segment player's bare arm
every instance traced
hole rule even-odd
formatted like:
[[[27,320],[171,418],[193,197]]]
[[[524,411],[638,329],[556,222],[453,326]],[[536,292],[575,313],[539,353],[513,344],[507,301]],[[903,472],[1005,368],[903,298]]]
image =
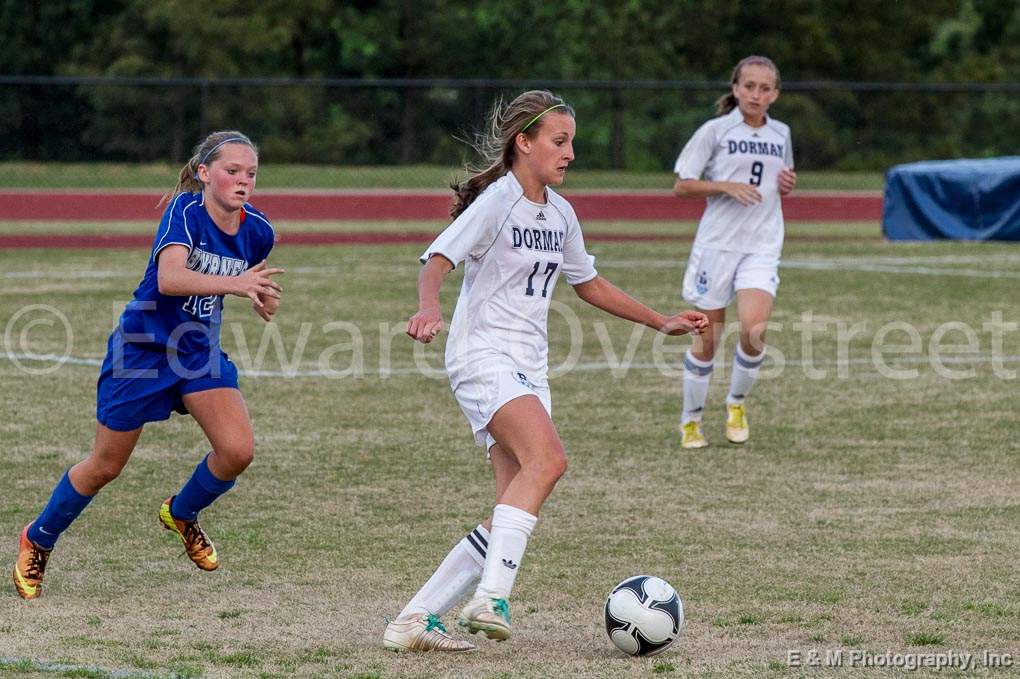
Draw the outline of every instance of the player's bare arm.
[[[754,186],[737,182],[721,182],[687,179],[677,179],[674,186],[674,193],[677,197],[696,198],[704,198],[716,195],[726,195],[745,205],[753,205],[761,202],[762,196]]]
[[[175,296],[186,296],[199,295],[203,296],[228,294],[249,298],[257,306],[261,307],[264,303],[259,299],[259,295],[279,298],[283,288],[272,277],[286,272],[281,268],[269,268],[265,261],[259,263],[237,276],[224,276],[198,273],[187,269],[188,249],[182,245],[171,245],[161,251],[158,257],[158,284],[160,293]]]
[[[426,344],[431,342],[441,331],[443,327],[439,298],[439,290],[445,276],[454,268],[452,262],[442,255],[432,255],[421,270],[418,283],[419,299],[419,307],[417,312],[408,319],[406,334],[411,338]]]
[[[668,334],[682,334],[689,333],[699,334],[708,323],[707,318],[699,312],[684,312],[675,316],[667,317],[636,300],[601,276],[597,276],[591,280],[574,286],[575,293],[582,299],[592,305],[618,317],[638,323]]]

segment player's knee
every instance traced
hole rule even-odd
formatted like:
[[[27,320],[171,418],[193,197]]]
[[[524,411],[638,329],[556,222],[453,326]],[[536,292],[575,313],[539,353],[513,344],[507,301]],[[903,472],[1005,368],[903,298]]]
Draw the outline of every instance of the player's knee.
[[[763,323],[759,330],[753,329],[749,332],[741,333],[740,342],[742,349],[749,355],[756,356],[762,353],[765,349],[765,327]]]
[[[547,483],[554,484],[565,474],[568,466],[567,458],[565,452],[561,446],[558,446],[537,457],[528,465],[532,474],[540,478]]]
[[[106,459],[95,459],[91,468],[91,480],[94,485],[100,487],[104,486],[116,479],[124,468],[125,465],[116,460]]]
[[[554,475],[556,480],[564,476],[569,466],[567,457],[564,451],[561,448],[556,455],[552,458],[550,472]]]
[[[248,467],[253,462],[255,448],[254,439],[249,437],[238,437],[219,446],[216,451],[237,474]]]

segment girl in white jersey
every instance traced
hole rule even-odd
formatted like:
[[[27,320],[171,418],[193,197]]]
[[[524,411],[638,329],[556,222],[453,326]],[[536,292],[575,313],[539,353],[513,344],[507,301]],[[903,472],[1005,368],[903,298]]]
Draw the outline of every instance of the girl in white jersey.
[[[454,394],[470,424],[477,443],[487,448],[495,476],[496,504],[491,516],[456,544],[432,576],[385,631],[382,643],[391,650],[470,651],[475,645],[447,634],[439,618],[473,589],[475,594],[460,613],[459,624],[470,633],[482,632],[490,639],[504,640],[510,636],[509,595],[537,515],[567,465],[565,450],[551,419],[551,400],[547,377],[546,315],[560,271],[581,299],[615,315],[672,335],[700,332],[708,322],[703,314],[689,311],[666,317],[633,299],[598,275],[586,250],[579,223],[569,203],[547,187],[560,184],[573,157],[574,110],[547,91],[529,91],[493,111],[490,130],[480,149],[489,165],[458,186],[451,214],[455,219],[421,256],[418,311],[408,320],[407,335],[426,344],[443,328],[438,293],[445,274],[464,261],[465,273],[446,348],[446,365]]]
[[[737,64],[731,77],[731,91],[717,102],[718,116],[700,127],[683,149],[675,165],[676,180],[674,190],[678,197],[707,197],[707,207],[699,224],[684,277],[682,298],[706,314],[711,324],[686,353],[683,384],[682,447],[699,448],[709,445],[700,427],[716,353],[723,333],[726,308],[735,297],[741,337],[735,353],[727,404],[726,437],[733,443],[744,443],[750,434],[744,400],[755,380],[764,357],[764,335],[779,282],[778,267],[783,238],[783,218],[780,197],[791,192],[796,184],[789,127],[767,115],[768,107],[779,97],[779,70],[769,58],[751,55]]]

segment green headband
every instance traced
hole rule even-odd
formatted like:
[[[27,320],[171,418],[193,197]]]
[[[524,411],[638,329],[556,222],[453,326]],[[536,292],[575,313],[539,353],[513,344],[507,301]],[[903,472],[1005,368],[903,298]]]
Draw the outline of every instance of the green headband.
[[[560,103],[561,104],[556,104],[544,110],[533,118],[521,129],[521,134],[525,131],[533,124],[537,121],[544,115],[550,111],[562,107],[566,107],[566,104]]]

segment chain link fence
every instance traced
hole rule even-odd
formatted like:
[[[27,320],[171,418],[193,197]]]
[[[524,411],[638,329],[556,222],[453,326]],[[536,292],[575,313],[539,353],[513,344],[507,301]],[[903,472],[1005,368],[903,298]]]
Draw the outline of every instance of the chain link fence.
[[[471,154],[465,141],[481,128],[493,100],[538,87],[555,90],[575,107],[578,116],[577,167],[596,169],[662,170],[671,168],[678,151],[696,128],[714,114],[713,101],[728,89],[725,82],[683,81],[566,81],[431,79],[297,79],[107,78],[0,76],[0,161],[63,161],[184,162],[192,147],[208,130],[238,128],[257,141],[264,157],[278,163],[377,165],[422,163],[448,165]],[[798,168],[814,170],[881,170],[895,163],[930,158],[982,157],[1020,154],[1020,83],[977,83],[787,82],[771,113],[791,125]]]

